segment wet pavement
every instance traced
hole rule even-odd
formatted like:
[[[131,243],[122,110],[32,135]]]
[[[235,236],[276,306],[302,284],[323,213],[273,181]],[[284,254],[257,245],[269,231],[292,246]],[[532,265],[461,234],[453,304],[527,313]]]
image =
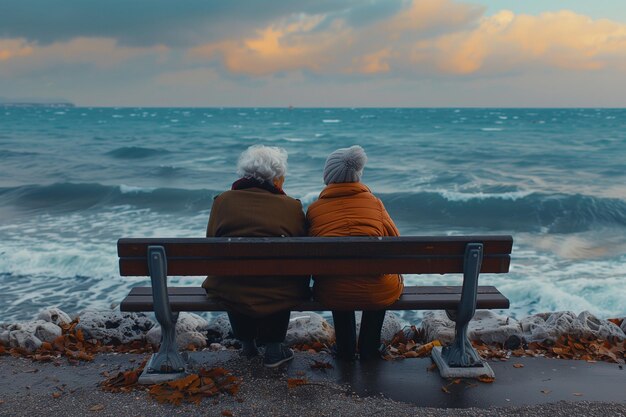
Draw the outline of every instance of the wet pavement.
[[[189,355],[193,366],[209,368],[219,366],[226,368],[245,381],[282,387],[289,378],[304,378],[312,385],[353,397],[371,397],[380,400],[386,399],[413,406],[439,408],[480,408],[532,406],[560,402],[599,402],[626,405],[626,368],[617,364],[541,358],[512,358],[507,361],[489,361],[497,376],[493,383],[484,383],[469,379],[449,380],[440,377],[429,358],[393,361],[353,362],[348,363],[335,361],[330,355],[297,352],[295,360],[286,367],[275,370],[264,369],[260,357],[250,361],[240,358],[237,351],[194,352]],[[105,379],[102,373],[135,368],[145,357],[141,355],[118,354],[120,355],[102,354],[96,356],[95,361],[75,366],[33,362],[27,359],[6,357],[0,358],[0,398],[20,398],[40,394],[49,397],[53,391],[98,393],[97,384]],[[312,369],[316,361],[331,364],[331,369]]]
[[[542,358],[513,358],[505,362],[489,362],[496,374],[496,380],[491,383],[484,383],[469,379],[447,380],[440,377],[437,370],[429,371],[432,361],[428,359],[408,359],[402,361],[346,364],[333,362],[335,369],[330,370],[328,377],[334,377],[338,383],[348,383],[352,390],[361,396],[370,395],[380,395],[393,400],[427,407],[444,408],[454,408],[532,405],[562,401],[594,401],[626,403],[626,370],[616,364]],[[513,367],[519,363],[524,367]]]

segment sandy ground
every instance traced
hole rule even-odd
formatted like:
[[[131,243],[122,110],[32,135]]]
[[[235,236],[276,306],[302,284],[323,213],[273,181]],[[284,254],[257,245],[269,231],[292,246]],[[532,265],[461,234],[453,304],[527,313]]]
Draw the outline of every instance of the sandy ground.
[[[162,405],[150,398],[146,392],[139,390],[128,393],[105,393],[98,386],[105,378],[102,373],[135,368],[143,359],[143,355],[119,354],[100,354],[94,361],[72,366],[63,361],[61,366],[5,356],[0,359],[0,416],[175,416],[222,415],[245,416],[431,416],[626,416],[626,371],[616,365],[603,363],[589,364],[572,361],[536,358],[525,359],[523,369],[513,368],[510,363],[494,363],[497,379],[493,384],[478,384],[468,380],[455,385],[427,370],[429,359],[412,359],[396,362],[381,361],[371,365],[355,363],[344,364],[335,362],[326,354],[297,353],[295,362],[276,370],[264,369],[259,358],[246,361],[233,351],[219,352],[198,352],[190,355],[191,367],[223,367],[242,378],[241,390],[236,397],[225,395],[204,400],[200,405],[186,404],[180,406]],[[287,386],[287,378],[306,378],[311,384],[292,388]],[[315,360],[330,362],[334,368],[325,371],[309,367]],[[450,393],[443,392],[441,386],[447,386]]]

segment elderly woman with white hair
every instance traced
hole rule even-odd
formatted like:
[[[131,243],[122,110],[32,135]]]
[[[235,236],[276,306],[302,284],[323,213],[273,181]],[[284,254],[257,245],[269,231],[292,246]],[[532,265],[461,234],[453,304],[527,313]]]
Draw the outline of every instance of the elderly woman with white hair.
[[[207,237],[278,237],[307,236],[306,223],[300,201],[286,195],[282,189],[287,169],[287,152],[281,148],[258,145],[249,148],[241,154],[236,168],[241,178],[232,184],[232,189],[221,194],[215,198],[211,211],[206,233]],[[300,301],[309,297],[309,277],[256,277],[250,276],[230,277],[210,276],[202,283],[209,297],[216,298],[229,308],[228,314],[234,336],[242,342],[242,354],[249,358],[258,355],[257,341],[265,343],[264,366],[273,368],[293,359],[293,352],[282,344],[285,338],[290,316],[290,309]]]

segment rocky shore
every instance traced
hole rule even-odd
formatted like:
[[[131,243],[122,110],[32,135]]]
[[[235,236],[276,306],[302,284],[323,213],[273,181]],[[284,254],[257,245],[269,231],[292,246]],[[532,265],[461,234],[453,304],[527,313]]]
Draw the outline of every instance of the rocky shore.
[[[71,317],[57,307],[43,309],[35,320],[0,325],[0,344],[8,348],[19,348],[29,352],[37,350],[45,342],[51,343],[62,334],[62,327],[77,319],[76,330],[80,330],[86,341],[98,341],[106,345],[122,345],[134,342],[141,342],[158,345],[160,341],[160,327],[149,315],[142,313],[123,313],[116,310],[85,310],[76,317]],[[626,340],[626,321],[622,318],[607,320],[601,319],[586,311],[577,315],[569,311],[537,314],[518,320],[486,310],[478,310],[469,326],[469,336],[471,340],[486,344],[498,343],[509,349],[516,349],[524,343],[537,342],[555,342],[564,335],[579,338],[618,341]],[[222,314],[209,321],[196,314],[182,312],[179,317],[176,330],[179,349],[201,349],[209,347],[214,351],[238,346],[238,342],[233,338],[227,315]],[[331,324],[316,312],[292,312],[286,340],[289,345],[310,345],[316,343],[329,346],[334,342],[334,330]],[[454,324],[443,311],[434,311],[426,314],[419,327],[413,329],[421,334],[424,344],[436,340],[444,344],[450,342],[454,336]],[[396,313],[387,312],[380,341],[388,342],[400,331],[409,327]]]
[[[419,339],[423,347],[438,341],[444,344],[452,339],[454,325],[443,312],[428,312],[419,326],[410,326],[391,311],[386,316],[382,338],[397,359],[416,358],[408,360],[377,361],[369,363],[335,361],[328,348],[334,342],[334,328],[321,316],[312,312],[293,312],[286,341],[298,350],[294,362],[277,370],[266,370],[259,358],[247,361],[238,355],[238,341],[233,338],[227,316],[222,314],[209,321],[196,314],[181,313],[177,325],[177,343],[187,359],[191,374],[209,368],[226,370],[241,382],[236,395],[223,394],[192,404],[185,402],[179,405],[161,404],[144,388],[135,384],[109,393],[104,388],[108,382],[139,371],[152,349],[160,340],[160,326],[148,315],[106,310],[85,310],[74,318],[57,308],[46,308],[32,321],[0,325],[0,374],[10,377],[0,380],[0,416],[37,415],[45,408],[47,415],[149,415],[318,416],[383,415],[474,416],[515,416],[626,415],[626,403],[623,398],[625,330],[626,319],[602,320],[586,312],[577,315],[571,312],[543,313],[517,320],[488,311],[478,311],[469,327],[469,335],[483,356],[488,358],[497,375],[496,383],[442,379],[435,371],[427,355],[418,355],[415,340]],[[620,347],[619,357],[611,363],[593,360],[554,360],[555,355],[533,354],[511,357],[512,352],[532,352],[533,344],[564,350],[563,339],[569,340],[595,339],[588,346],[601,346],[605,343]]]

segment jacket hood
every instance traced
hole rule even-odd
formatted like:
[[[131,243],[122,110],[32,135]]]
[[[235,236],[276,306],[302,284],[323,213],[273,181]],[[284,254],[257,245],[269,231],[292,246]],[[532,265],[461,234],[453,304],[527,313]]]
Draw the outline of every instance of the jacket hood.
[[[331,183],[321,192],[319,197],[320,199],[342,197],[349,196],[361,193],[371,193],[370,189],[367,186],[360,182],[352,182],[348,183]]]

